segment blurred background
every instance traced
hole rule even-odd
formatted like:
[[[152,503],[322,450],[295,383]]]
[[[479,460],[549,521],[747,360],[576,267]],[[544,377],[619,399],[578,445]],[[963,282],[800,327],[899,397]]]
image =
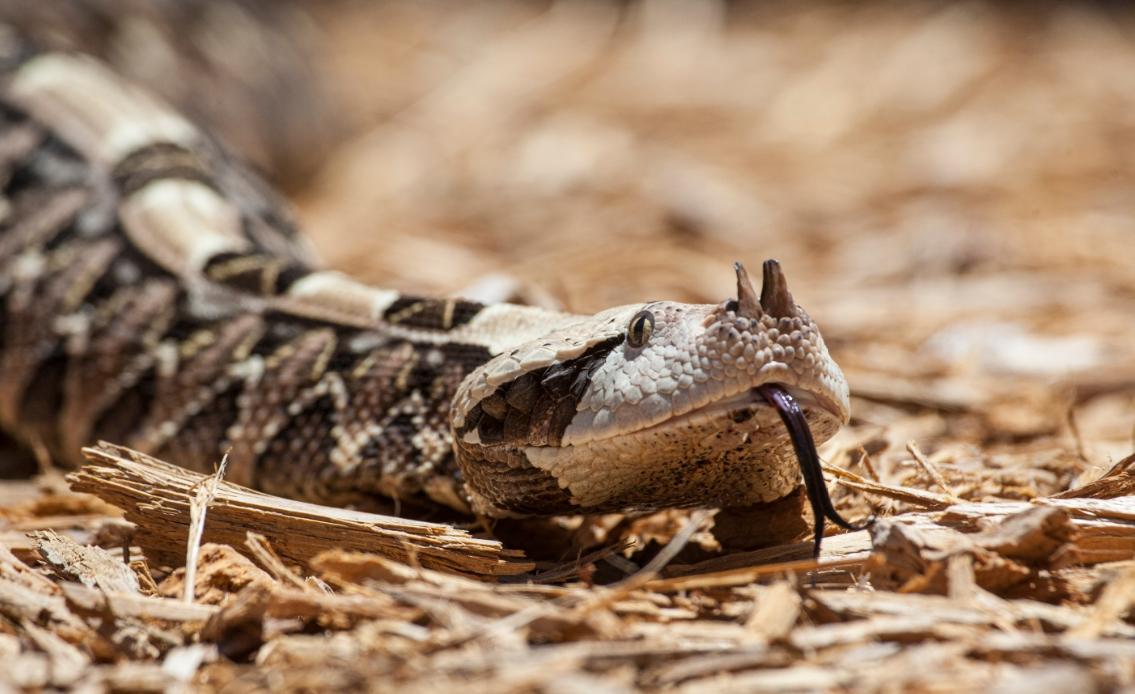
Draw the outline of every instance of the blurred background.
[[[822,451],[830,461],[896,481],[922,474],[904,447],[915,439],[965,497],[1029,498],[1096,476],[1132,450],[1135,422],[1135,13],[1120,3],[811,3],[686,0],[597,1],[239,2],[96,0],[68,4],[6,0],[0,17],[32,27],[45,42],[95,52],[193,114],[285,190],[325,263],[372,282],[402,289],[520,301],[584,312],[657,297],[715,303],[733,294],[732,261],[781,260],[796,298],[816,318],[853,387],[855,421]]]

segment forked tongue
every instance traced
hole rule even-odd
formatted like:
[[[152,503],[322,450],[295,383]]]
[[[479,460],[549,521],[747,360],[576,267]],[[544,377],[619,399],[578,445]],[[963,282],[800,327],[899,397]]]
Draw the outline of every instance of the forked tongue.
[[[804,415],[796,401],[783,387],[773,384],[767,384],[757,389],[761,395],[778,413],[790,436],[805,483],[814,519],[814,537],[813,558],[819,557],[826,519],[848,530],[860,530],[870,526],[872,518],[860,524],[853,524],[846,520],[836,511],[826,488],[819,459],[811,432]]]

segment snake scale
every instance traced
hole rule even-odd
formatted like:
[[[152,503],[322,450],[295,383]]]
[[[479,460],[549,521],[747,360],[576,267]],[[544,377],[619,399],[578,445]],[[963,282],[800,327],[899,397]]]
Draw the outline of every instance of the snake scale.
[[[737,296],[712,306],[651,300],[581,316],[523,306],[415,296],[370,286],[320,268],[276,195],[188,120],[93,59],[72,53],[31,53],[0,44],[0,424],[40,454],[76,466],[82,446],[101,439],[127,445],[193,469],[210,470],[227,452],[230,480],[280,495],[341,506],[380,496],[497,517],[649,510],[671,507],[741,507],[780,499],[798,488],[802,469],[815,516],[816,550],[826,518],[848,527],[829,500],[812,439],[827,440],[849,417],[848,387],[811,318],[793,300],[778,264],[766,261],[759,294],[737,264]]]

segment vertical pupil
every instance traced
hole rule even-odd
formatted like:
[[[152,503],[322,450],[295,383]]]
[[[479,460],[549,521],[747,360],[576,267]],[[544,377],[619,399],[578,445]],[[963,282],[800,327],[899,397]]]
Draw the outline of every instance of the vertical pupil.
[[[632,322],[630,332],[630,340],[636,346],[642,346],[645,342],[648,335],[650,316],[643,314],[636,317]]]

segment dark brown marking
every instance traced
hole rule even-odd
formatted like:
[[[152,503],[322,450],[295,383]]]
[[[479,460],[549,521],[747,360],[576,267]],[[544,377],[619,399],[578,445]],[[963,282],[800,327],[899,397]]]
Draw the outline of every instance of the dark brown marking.
[[[506,417],[509,410],[509,404],[499,390],[489,396],[483,399],[480,403],[481,408],[485,415],[497,419],[502,420]]]
[[[530,422],[528,412],[515,409],[510,409],[506,415],[504,420],[503,437],[507,440],[521,440],[527,438],[530,428]]]
[[[290,262],[281,269],[277,276],[274,291],[276,295],[283,295],[296,282],[311,273],[310,269],[296,262]]]
[[[25,155],[9,172],[4,188],[5,194],[11,197],[26,191],[40,191],[58,188],[86,186],[90,182],[91,174],[91,167],[76,151],[60,139],[48,133],[35,149]]]
[[[466,324],[485,307],[482,304],[458,299],[444,299],[403,296],[394,301],[385,311],[383,319],[392,324],[419,329],[448,331]]]
[[[486,347],[476,344],[454,342],[437,345],[429,345],[426,349],[436,349],[440,351],[443,357],[443,363],[458,366],[463,377],[479,366],[490,360],[493,356]]]
[[[292,260],[262,253],[246,253],[225,251],[214,255],[204,265],[203,274],[211,280],[240,291],[263,296],[279,295],[294,281],[309,271]],[[285,281],[280,280],[287,273]]]
[[[502,420],[486,414],[480,418],[478,429],[480,439],[483,444],[490,445],[501,443],[504,439],[504,424]]]
[[[272,437],[264,451],[256,460],[254,478],[262,489],[269,492],[315,499],[320,497],[318,486],[319,476],[310,473],[313,463],[325,468],[331,465],[329,457],[336,444],[332,432],[338,420],[334,399],[328,394],[315,398],[289,419],[285,425]],[[308,464],[297,465],[298,460]]]
[[[548,433],[545,441],[546,445],[553,446],[558,445],[565,430],[569,426],[577,411],[576,402],[568,397],[557,402],[548,419]]]
[[[509,385],[505,398],[510,409],[527,413],[533,408],[540,394],[540,384],[537,374],[529,373],[520,377]]]
[[[459,437],[476,428],[483,444],[489,445],[502,444],[526,446],[557,446],[571,421],[596,369],[602,364],[609,353],[623,343],[624,337],[618,336],[593,346],[577,358],[527,373],[506,384],[471,408],[462,427],[457,433]]]
[[[539,385],[545,392],[554,396],[562,396],[566,394],[578,373],[585,369],[578,369],[578,364],[571,362],[567,362],[551,366],[541,372],[539,378]]]
[[[68,364],[64,407],[57,416],[67,423],[67,430],[62,439],[67,448],[75,451],[96,439],[92,434],[95,423],[106,410],[114,407],[124,391],[135,387],[136,379],[152,368],[154,360],[153,349],[174,319],[178,286],[174,280],[166,278],[148,278],[142,285],[123,288],[92,309],[83,350],[73,350]]]
[[[163,444],[153,453],[163,459],[193,470],[211,472],[220,461],[228,442],[227,430],[240,413],[239,401],[243,388],[243,382],[235,379],[216,395],[207,406],[181,424],[173,438]]]
[[[127,197],[156,181],[168,179],[195,181],[217,190],[217,186],[206,162],[198,153],[177,144],[166,142],[160,142],[143,146],[123,158],[113,169],[112,178],[122,197]]]
[[[742,423],[749,420],[754,416],[756,411],[755,408],[750,407],[748,408],[744,408],[732,411],[729,415],[730,419],[735,423]]]
[[[81,306],[90,289],[110,264],[119,247],[113,239],[91,242],[74,242],[51,253],[44,262],[47,271],[31,280],[10,288],[5,298],[7,302],[4,351],[0,355],[0,419],[10,426],[17,426],[21,418],[19,402],[41,362],[63,346],[64,335],[56,329],[53,317],[69,315]]]
[[[157,393],[157,379],[154,369],[150,368],[139,377],[133,386],[123,392],[112,405],[104,409],[91,428],[92,434],[90,441],[100,441],[125,442],[131,434],[137,431],[152,409]]]
[[[45,446],[55,460],[69,462],[74,462],[78,456],[68,454],[61,447],[59,412],[64,400],[64,377],[67,361],[62,349],[57,349],[39,361],[29,379],[20,406],[21,432],[25,438]]]
[[[484,413],[479,404],[472,408],[465,418],[465,423],[462,431],[471,431],[478,428]]]
[[[16,256],[25,251],[44,248],[72,227],[78,213],[90,201],[90,192],[82,187],[47,191],[39,190],[18,196],[13,203],[12,224],[4,228],[0,240],[0,268]]]
[[[6,188],[12,175],[14,168],[22,161],[31,155],[44,139],[44,131],[25,120],[0,123],[0,188]],[[5,116],[0,109],[0,119]]]

